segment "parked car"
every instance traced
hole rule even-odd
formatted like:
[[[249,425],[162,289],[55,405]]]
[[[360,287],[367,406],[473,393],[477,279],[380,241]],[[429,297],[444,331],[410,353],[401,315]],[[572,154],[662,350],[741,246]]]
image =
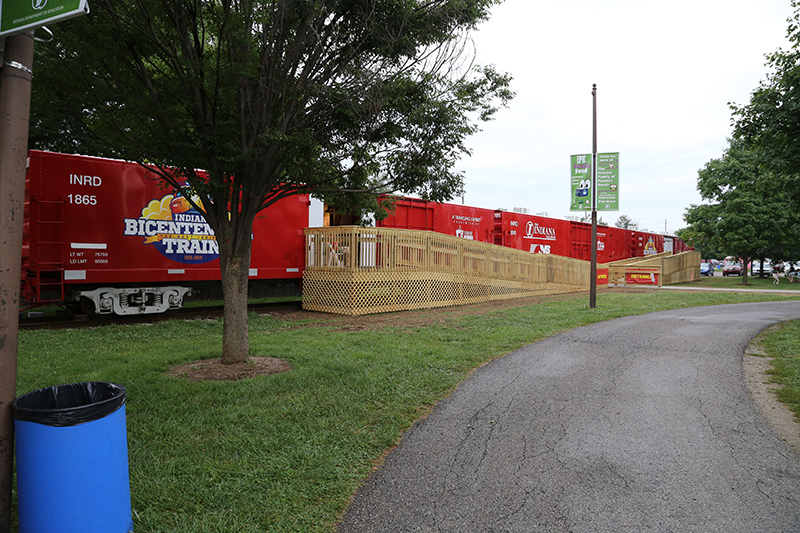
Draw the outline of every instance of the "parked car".
[[[701,275],[706,276],[713,276],[713,264],[705,262],[701,263],[700,270]]]
[[[762,266],[759,260],[754,260],[751,265],[751,275],[760,275],[762,271]],[[773,275],[774,267],[770,260],[765,260],[763,267],[763,273],[769,276]]]
[[[729,276],[734,275],[739,276],[743,275],[743,271],[742,267],[740,263],[732,262],[726,262],[723,268],[723,276]]]

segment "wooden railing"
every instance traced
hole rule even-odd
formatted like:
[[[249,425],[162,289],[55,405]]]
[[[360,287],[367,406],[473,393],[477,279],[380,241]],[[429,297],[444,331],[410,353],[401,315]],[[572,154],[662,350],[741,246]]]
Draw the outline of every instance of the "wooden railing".
[[[386,228],[368,228],[351,226],[305,229],[306,265],[303,280],[303,308],[309,310],[354,315],[454,305],[528,296],[586,290],[589,286],[589,262],[552,255],[537,254],[464,239],[433,232]]]
[[[667,252],[642,258],[627,259],[603,265],[609,269],[609,285],[624,285],[631,280],[630,275],[654,274],[654,284],[660,286],[696,280],[700,278],[700,251],[691,251],[674,254]]]
[[[303,307],[308,310],[350,315],[356,315],[456,305],[529,296],[588,290],[590,278],[590,262],[553,255],[537,254],[432,232],[389,228],[367,228],[355,226],[306,228],[306,266],[303,278]],[[667,252],[644,258],[636,258],[598,266],[609,270],[608,282],[619,285],[648,276],[657,286],[699,278],[700,252],[686,252],[675,255]]]

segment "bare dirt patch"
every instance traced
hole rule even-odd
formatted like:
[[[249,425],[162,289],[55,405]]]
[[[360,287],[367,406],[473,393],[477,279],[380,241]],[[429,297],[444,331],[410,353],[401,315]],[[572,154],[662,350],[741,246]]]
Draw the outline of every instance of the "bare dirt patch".
[[[170,368],[169,375],[175,377],[195,381],[231,381],[284,372],[290,370],[289,364],[280,359],[272,357],[250,357],[247,361],[231,364],[223,364],[221,359],[212,359],[199,361]]]
[[[407,328],[451,322],[461,317],[484,314],[508,308],[526,306],[572,298],[585,292],[572,293],[493,301],[477,304],[359,316],[346,316],[304,311],[291,311],[278,313],[281,319],[290,322],[309,322],[296,327],[331,327],[338,331],[366,331],[382,329],[388,327]],[[213,381],[236,380],[283,372],[290,370],[289,364],[277,358],[267,357],[251,357],[247,362],[230,365],[223,365],[220,359],[203,360],[175,367],[169,371],[169,375],[179,378],[195,381]],[[625,289],[605,288],[603,292],[640,292],[647,289]]]
[[[504,300],[498,300],[474,304],[378,314],[358,316],[337,315],[306,311],[291,311],[280,315],[281,319],[292,322],[313,321],[313,324],[298,326],[299,327],[312,327],[316,326],[331,327],[338,331],[364,331],[381,329],[386,327],[409,328],[428,325],[434,325],[452,321],[461,317],[479,315],[516,307],[530,306],[542,303],[561,301],[585,295],[588,303],[588,290],[561,294],[537,296]],[[625,288],[609,288],[602,289],[603,293],[623,292],[627,293],[644,292],[651,289]]]

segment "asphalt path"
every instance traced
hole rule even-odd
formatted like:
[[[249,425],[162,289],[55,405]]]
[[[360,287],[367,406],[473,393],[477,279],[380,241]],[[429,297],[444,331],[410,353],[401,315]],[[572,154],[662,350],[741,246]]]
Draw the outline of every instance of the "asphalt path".
[[[412,427],[356,496],[339,527],[339,532],[653,532],[800,532],[800,456],[781,440],[759,411],[744,383],[743,356],[748,343],[763,329],[778,322],[800,318],[800,300],[681,309],[617,319],[583,327],[534,343],[480,368],[426,418]]]

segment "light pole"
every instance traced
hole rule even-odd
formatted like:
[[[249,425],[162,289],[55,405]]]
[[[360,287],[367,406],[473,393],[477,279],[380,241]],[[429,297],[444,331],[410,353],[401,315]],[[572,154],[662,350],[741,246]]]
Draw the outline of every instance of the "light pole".
[[[593,137],[592,160],[592,177],[591,190],[592,218],[591,241],[590,291],[590,308],[596,308],[597,276],[597,203],[596,180],[597,156],[597,114],[596,97],[597,91],[596,84],[593,84],[592,94],[593,100]]]
[[[11,403],[16,395],[17,348],[18,334],[22,237],[23,231],[25,173],[26,166],[34,42],[32,32],[26,31],[5,38],[4,56],[0,73],[0,533],[10,532],[14,425]]]

